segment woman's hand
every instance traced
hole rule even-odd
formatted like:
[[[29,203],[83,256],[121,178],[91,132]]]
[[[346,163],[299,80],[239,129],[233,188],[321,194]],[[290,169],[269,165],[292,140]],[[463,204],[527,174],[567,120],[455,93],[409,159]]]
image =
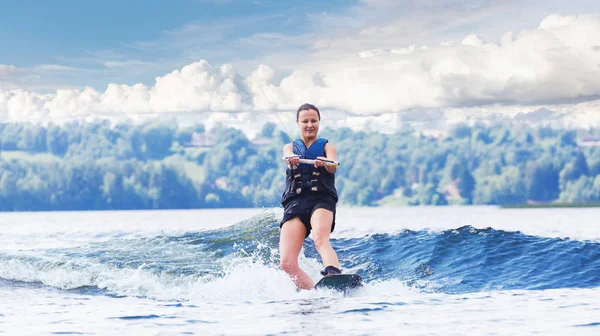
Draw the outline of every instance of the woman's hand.
[[[333,165],[329,164],[329,162],[323,161],[322,160],[328,159],[325,157],[320,156],[315,159],[315,163],[314,164],[315,168],[322,167],[324,167],[329,173],[333,173],[336,171],[336,167]]]
[[[290,165],[294,166],[298,166],[300,164],[300,160],[299,156],[292,156],[287,158],[287,163]]]
[[[314,162],[314,166],[315,168],[322,167],[326,166],[326,162],[321,160],[327,158],[323,157],[319,156],[321,157],[317,157]]]

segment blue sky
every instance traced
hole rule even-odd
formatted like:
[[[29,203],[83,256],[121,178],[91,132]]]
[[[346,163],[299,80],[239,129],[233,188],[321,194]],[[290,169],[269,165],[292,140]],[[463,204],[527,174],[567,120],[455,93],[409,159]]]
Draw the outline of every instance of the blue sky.
[[[354,1],[251,1],[213,1],[191,0],[157,1],[86,1],[64,0],[54,2],[23,0],[4,3],[0,17],[1,42],[12,47],[2,49],[0,56],[5,62],[26,66],[31,66],[54,58],[67,57],[75,54],[93,51],[117,49],[124,53],[135,52],[135,43],[156,40],[166,33],[179,31],[190,25],[201,23],[210,31],[210,25],[232,24],[252,17],[265,19],[260,21],[253,21],[251,25],[244,25],[244,30],[230,32],[223,39],[233,39],[256,32],[273,30],[274,26],[287,32],[300,32],[308,29],[300,23],[302,15],[307,13],[342,9],[346,6],[353,5]]]
[[[595,59],[600,58],[600,2],[589,0],[558,1],[518,0],[434,0],[276,1],[272,0],[72,1],[21,1],[3,2],[0,20],[0,120],[29,120],[63,118],[93,114],[114,114],[126,116],[148,112],[203,113],[208,120],[250,125],[265,119],[261,114],[273,109],[287,112],[307,101],[318,104],[330,112],[340,124],[381,129],[417,118],[453,120],[502,114],[507,116],[547,109],[563,115],[572,114],[587,122],[598,113],[600,90],[600,67]]]
[[[95,73],[95,79],[85,79],[75,76],[55,74],[57,81],[64,75],[63,85],[92,85],[103,89],[111,78],[131,85],[137,81],[146,82],[161,74],[160,70],[169,71],[178,66],[201,59],[206,59],[212,62],[230,62],[252,56],[269,47],[268,42],[243,48],[242,53],[230,51],[228,46],[240,39],[262,33],[281,33],[292,36],[309,33],[314,29],[305,21],[312,13],[341,12],[356,5],[356,1],[284,1],[267,0],[245,1],[176,0],[172,1],[85,1],[63,0],[54,2],[23,0],[4,3],[0,16],[0,44],[8,47],[0,49],[0,64],[8,64],[24,69],[49,64],[86,70],[103,69],[105,73]],[[159,72],[149,73],[141,67],[155,64]],[[122,64],[118,71],[110,71],[110,63],[114,67],[118,64]],[[125,66],[131,73],[122,73]]]

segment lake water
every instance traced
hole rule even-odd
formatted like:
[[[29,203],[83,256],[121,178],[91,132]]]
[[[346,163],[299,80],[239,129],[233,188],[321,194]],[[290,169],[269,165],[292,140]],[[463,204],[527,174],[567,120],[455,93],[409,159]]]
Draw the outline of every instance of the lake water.
[[[332,243],[337,251],[344,271],[362,274],[366,286],[348,295],[330,291],[298,291],[278,266],[278,225],[282,209],[235,209],[167,211],[0,213],[0,332],[9,335],[73,334],[168,335],[184,334],[249,335],[279,334],[322,335],[330,334],[357,335],[485,335],[534,334],[575,335],[600,334],[600,209],[503,209],[492,207],[407,207],[403,208],[338,208],[336,230],[332,235]],[[300,265],[317,281],[322,265],[310,237],[305,241]]]

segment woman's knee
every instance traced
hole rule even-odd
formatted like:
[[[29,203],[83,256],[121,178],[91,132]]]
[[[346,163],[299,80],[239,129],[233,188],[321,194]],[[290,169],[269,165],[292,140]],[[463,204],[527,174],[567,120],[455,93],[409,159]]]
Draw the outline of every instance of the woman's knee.
[[[287,273],[295,273],[299,268],[298,262],[296,260],[284,258],[280,260],[280,267]]]
[[[330,245],[328,232],[318,232],[318,231],[313,233],[313,239],[316,249],[320,250],[324,248],[328,248]]]

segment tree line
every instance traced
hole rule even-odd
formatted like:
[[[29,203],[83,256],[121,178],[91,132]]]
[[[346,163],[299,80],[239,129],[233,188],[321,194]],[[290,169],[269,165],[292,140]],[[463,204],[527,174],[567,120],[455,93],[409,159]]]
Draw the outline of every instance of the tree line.
[[[237,129],[218,126],[207,132],[202,124],[180,125],[174,122],[120,123],[116,125],[106,122],[74,122],[61,125],[0,124],[0,211],[39,210],[163,209],[225,207],[277,207],[284,186],[285,172],[281,148],[290,138],[274,124],[266,124],[254,139],[250,139]],[[320,134],[336,145],[341,166],[336,174],[336,186],[342,204],[366,206],[376,205],[519,204],[530,202],[600,202],[600,154],[599,129],[576,130],[504,124],[474,125],[458,124],[443,134],[433,136],[407,127],[393,134],[325,128]]]

